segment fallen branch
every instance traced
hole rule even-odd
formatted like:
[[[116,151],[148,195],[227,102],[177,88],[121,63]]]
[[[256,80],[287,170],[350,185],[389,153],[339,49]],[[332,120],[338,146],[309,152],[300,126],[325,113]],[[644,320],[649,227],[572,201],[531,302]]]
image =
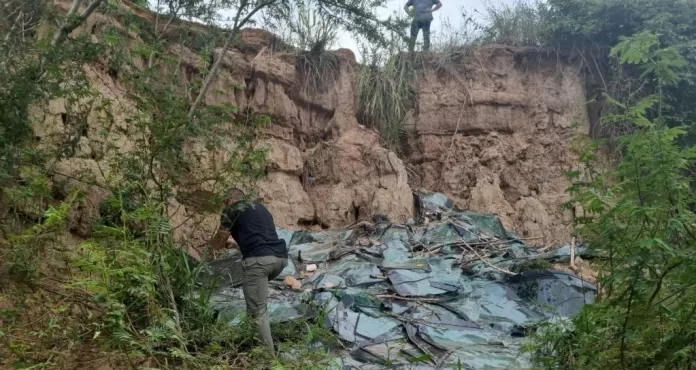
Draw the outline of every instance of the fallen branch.
[[[379,295],[376,295],[377,298],[394,299],[407,301],[420,302],[440,302],[440,299],[436,298],[414,298],[404,297],[393,294],[383,294]]]
[[[542,237],[534,237],[522,238],[510,239],[500,240],[492,242],[488,242],[474,243],[474,245],[484,245],[482,244],[491,245],[497,245],[504,244],[520,240],[523,241],[527,241],[544,239],[543,235]]]
[[[472,247],[465,241],[463,239],[459,238],[460,240],[463,244],[466,249],[473,253],[483,262],[490,267],[500,272],[513,276],[518,275],[515,273],[510,271],[496,266],[492,264],[492,263],[482,256]]]

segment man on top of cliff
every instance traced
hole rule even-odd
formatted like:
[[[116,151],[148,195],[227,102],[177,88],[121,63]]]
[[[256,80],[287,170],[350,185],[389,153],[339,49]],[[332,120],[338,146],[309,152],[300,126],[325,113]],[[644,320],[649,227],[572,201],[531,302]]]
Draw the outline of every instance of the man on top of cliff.
[[[288,252],[285,241],[278,237],[272,215],[264,205],[256,202],[246,201],[244,193],[240,189],[232,188],[227,193],[224,202],[226,207],[222,214],[220,228],[211,241],[212,248],[218,248],[224,246],[231,234],[242,254],[243,280],[243,291],[249,316],[256,320],[260,336],[274,356],[275,352],[267,309],[269,281],[277,277],[288,264]]]
[[[408,0],[404,8],[407,13],[413,17],[410,34],[409,45],[409,51],[413,52],[415,48],[415,43],[419,32],[422,28],[424,42],[423,51],[429,51],[430,47],[430,27],[431,23],[434,19],[432,13],[438,10],[443,6],[440,0]],[[408,8],[413,7],[413,12]]]

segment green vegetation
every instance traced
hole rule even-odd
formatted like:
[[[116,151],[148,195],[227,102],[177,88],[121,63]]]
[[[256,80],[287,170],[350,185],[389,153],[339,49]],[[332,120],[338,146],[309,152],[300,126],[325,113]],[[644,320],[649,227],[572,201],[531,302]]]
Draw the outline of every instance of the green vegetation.
[[[413,84],[417,71],[414,67],[416,62],[403,54],[392,57],[385,61],[381,60],[378,55],[373,54],[370,61],[362,65],[357,84],[359,99],[358,119],[363,124],[378,130],[385,144],[398,152],[401,146],[404,132],[404,126],[413,113],[415,106],[415,93]]]
[[[605,124],[628,123],[633,125],[631,133],[616,138],[624,157],[613,173],[592,173],[592,183],[574,186],[571,191],[592,217],[579,220],[579,231],[592,247],[607,252],[608,258],[603,264],[602,297],[600,302],[587,308],[570,323],[551,324],[543,330],[533,351],[540,366],[546,369],[688,369],[695,365],[693,333],[696,292],[693,285],[695,271],[693,247],[696,242],[693,186],[688,170],[696,159],[695,148],[678,146],[678,139],[687,133],[684,127],[667,127],[661,105],[664,98],[659,93],[644,98],[636,104],[625,106],[615,101],[617,113],[605,116]],[[685,66],[683,58],[673,49],[660,47],[656,36],[647,32],[641,32],[632,37],[622,37],[618,45],[611,51],[621,62],[638,66],[645,79],[656,79],[658,86],[674,84],[681,68]],[[590,169],[595,157],[588,151],[584,156]]]
[[[205,98],[221,92],[212,89],[220,62],[187,64],[171,47],[194,49],[201,61],[212,61],[213,50],[224,53],[239,42],[239,33],[257,14],[290,30],[289,44],[302,48],[299,68],[313,90],[335,75],[336,57],[327,52],[339,26],[362,33],[368,42],[358,80],[360,122],[379,130],[386,144],[398,150],[417,99],[413,84],[424,57],[399,54],[403,47],[403,20],[376,21],[375,11],[384,1],[285,0],[204,2],[163,0],[146,4],[160,11],[153,26],[112,1],[80,1],[67,18],[42,1],[10,1],[0,7],[0,279],[0,366],[13,369],[65,368],[80,360],[106,358],[124,368],[195,369],[251,368],[263,362],[279,368],[318,368],[330,363],[329,347],[340,344],[319,318],[276,327],[285,357],[268,359],[256,348],[249,322],[233,328],[217,317],[208,304],[212,285],[200,285],[201,266],[190,259],[186,247],[175,236],[182,221],[174,222],[171,202],[195,192],[210,194],[195,211],[215,210],[219,194],[230,185],[248,187],[264,176],[265,152],[253,146],[269,118],[229,104],[208,105]],[[550,0],[545,3],[516,2],[510,5],[487,6],[488,23],[466,22],[465,29],[434,37],[442,66],[463,48],[494,43],[545,48],[579,55],[592,102],[601,112],[599,137],[610,143],[617,157],[616,170],[603,174],[595,163],[601,142],[589,141],[580,153],[591,178],[568,189],[589,215],[576,221],[582,240],[609,257],[601,263],[601,298],[573,320],[542,326],[528,350],[540,369],[692,369],[696,364],[695,332],[696,272],[696,199],[693,194],[695,98],[696,2],[692,0]],[[99,202],[99,217],[80,241],[72,233],[85,226],[78,217],[88,202]],[[83,9],[93,9],[118,19],[118,25],[96,22],[93,33],[79,27],[94,14]],[[207,33],[175,20],[197,18],[212,26]],[[95,69],[112,78],[99,91],[94,83]],[[226,159],[213,162],[206,154],[224,151]],[[225,28],[220,15],[225,9],[232,18]],[[84,171],[66,173],[72,166]]]
[[[223,53],[238,41],[239,32],[257,12],[277,6],[292,6],[292,1],[201,2],[163,0],[148,4],[162,11],[153,26],[115,2],[75,0],[68,18],[41,1],[13,1],[1,7],[0,83],[0,282],[0,367],[14,369],[49,369],[74,367],[77,362],[88,361],[87,368],[102,360],[123,368],[196,369],[252,368],[266,364],[281,368],[301,368],[309,362],[318,367],[328,366],[328,347],[337,341],[315,320],[298,320],[282,337],[281,348],[301,350],[295,355],[272,360],[256,348],[254,332],[246,321],[236,328],[219,319],[208,305],[213,282],[201,286],[203,267],[188,256],[188,247],[176,236],[179,228],[193,227],[204,211],[216,211],[221,193],[230,186],[250,187],[265,174],[265,150],[255,149],[260,128],[271,123],[268,117],[229,104],[209,105],[204,97],[225,92],[211,88],[220,64],[184,62],[182,53],[171,52],[185,48],[198,52],[199,61],[211,60],[212,50],[221,48]],[[355,1],[343,2],[321,1],[321,9],[375,34],[380,24],[374,17],[374,2]],[[185,202],[189,193],[208,194],[190,210],[187,220],[175,219],[173,201]],[[209,34],[176,20],[192,16],[210,23]],[[227,6],[236,17],[229,29],[221,27],[219,15]],[[99,215],[91,226],[79,218],[87,207],[99,208]],[[95,13],[106,13],[118,22],[98,20],[82,28]],[[211,158],[211,153],[225,153],[222,157]],[[319,341],[324,347],[307,345]]]
[[[601,265],[601,295],[598,303],[586,307],[582,313],[570,322],[560,322],[543,327],[530,349],[538,366],[544,369],[691,369],[696,363],[693,331],[695,292],[693,287],[694,269],[695,222],[692,169],[695,165],[696,153],[692,147],[693,111],[688,102],[693,94],[692,49],[696,35],[685,17],[694,10],[692,1],[635,2],[617,1],[550,1],[546,21],[548,45],[579,50],[588,62],[586,66],[589,81],[601,81],[601,94],[597,96],[604,104],[601,135],[611,143],[619,160],[614,171],[604,173],[597,171],[596,153],[602,142],[588,142],[582,154],[591,182],[580,182],[571,188],[572,202],[581,204],[590,216],[577,220],[577,229],[584,241],[609,256]]]

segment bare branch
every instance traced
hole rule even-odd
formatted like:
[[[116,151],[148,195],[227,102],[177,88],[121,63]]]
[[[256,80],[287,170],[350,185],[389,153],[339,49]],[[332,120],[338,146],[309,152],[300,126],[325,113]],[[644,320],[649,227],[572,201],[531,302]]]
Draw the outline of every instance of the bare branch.
[[[73,5],[68,13],[64,22],[55,35],[51,44],[54,47],[60,45],[65,39],[67,35],[82,24],[101,4],[104,0],[92,0],[91,2],[82,14],[78,17],[74,17],[82,2],[82,0],[73,0]]]
[[[202,102],[213,80],[216,76],[222,61],[233,40],[236,38],[239,31],[257,12],[273,4],[278,0],[268,0],[259,4],[253,9],[240,21],[238,21],[247,4],[247,1],[243,1],[235,17],[233,28],[225,42],[225,43],[221,52],[207,76],[201,89],[189,112],[188,117],[192,119],[196,111]]]

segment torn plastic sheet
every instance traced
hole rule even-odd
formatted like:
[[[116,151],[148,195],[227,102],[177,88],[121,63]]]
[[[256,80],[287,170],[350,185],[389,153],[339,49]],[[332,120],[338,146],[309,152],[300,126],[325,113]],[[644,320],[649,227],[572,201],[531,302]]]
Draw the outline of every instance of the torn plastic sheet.
[[[401,332],[401,323],[400,321],[386,315],[379,316],[375,314],[378,310],[370,309],[371,313],[367,314],[362,312],[356,311],[358,303],[352,295],[345,295],[336,306],[334,312],[327,315],[328,322],[339,335],[340,338],[349,342],[369,342],[381,337],[385,340],[393,340],[403,336],[398,334]],[[378,299],[376,302],[360,302],[369,304],[379,307]],[[332,302],[327,296],[323,296],[322,300],[326,302]]]
[[[430,267],[427,257],[417,257],[415,258],[411,257],[412,253],[411,249],[406,244],[406,243],[400,240],[393,240],[388,242],[384,243],[385,248],[382,252],[383,256],[380,266],[385,269],[414,269],[430,271]]]
[[[479,233],[502,240],[510,240],[514,239],[505,229],[499,217],[495,215],[468,211],[463,211],[461,212],[452,212],[454,213],[450,216],[460,221],[463,221],[473,226]]]
[[[563,317],[572,317],[579,313],[584,305],[594,302],[597,289],[595,285],[583,280],[579,277],[563,271],[544,270],[526,272],[510,277],[509,281],[521,297],[530,300],[549,315],[559,315]]]
[[[351,231],[294,232],[278,229],[279,236],[288,242],[292,261],[270,287],[269,314],[273,323],[314,315],[320,306],[325,314],[326,322],[350,348],[354,358],[346,357],[344,352],[334,353],[337,363],[348,369],[382,369],[388,363],[392,369],[405,368],[413,369],[456,368],[458,359],[465,369],[521,369],[529,367],[526,357],[519,353],[527,328],[549,318],[550,311],[542,311],[543,306],[556,305],[567,315],[576,312],[586,301],[577,299],[579,294],[593,297],[594,290],[568,275],[524,273],[511,279],[478,258],[467,264],[463,274],[459,261],[464,250],[458,245],[462,238],[475,247],[490,242],[498,252],[487,256],[487,261],[498,267],[508,269],[535,258],[569,258],[569,248],[540,255],[505,230],[495,216],[446,209],[442,222],[434,221],[427,225],[381,225],[368,230],[357,228]],[[221,281],[210,303],[222,319],[235,326],[246,311],[241,285],[242,270],[238,252],[227,259],[211,263],[208,270]],[[317,263],[318,269],[312,277],[302,279],[304,292],[296,292],[278,285],[285,275],[301,276],[297,264],[300,251],[303,263]],[[452,243],[430,253],[423,252],[438,243]],[[366,238],[377,239],[380,243],[359,243]],[[579,247],[575,254],[582,255]]]
[[[343,277],[345,280],[345,284],[349,287],[362,286],[384,282],[385,278],[379,278],[382,274],[381,270],[374,264],[357,260],[348,257],[344,260],[331,267],[329,270],[332,274]]]
[[[408,363],[400,355],[400,353],[405,347],[410,345],[406,342],[402,341],[396,341],[392,342],[380,343],[357,348],[350,354],[355,358],[364,362],[367,362],[393,365],[397,363]]]
[[[288,250],[289,254],[293,259],[298,260],[300,259],[300,254],[303,261],[318,262],[325,262],[330,260],[333,253],[335,253],[341,246],[335,241],[328,241],[326,242],[309,243],[303,244],[291,245]]]
[[[440,207],[444,209],[452,209],[454,206],[454,202],[450,199],[444,194],[440,193],[428,193],[424,192],[418,194],[418,198],[419,198],[421,202],[426,203]]]
[[[349,302],[351,306],[358,306],[361,308],[369,308],[379,310],[383,305],[382,301],[374,296],[380,293],[376,292],[378,291],[372,292],[366,291],[356,288],[349,288],[342,290],[334,292],[340,300],[348,303]]]
[[[243,269],[242,265],[241,254],[219,260],[210,262],[207,264],[208,278],[217,278],[217,285],[220,287],[234,287],[242,285],[243,273]]]
[[[298,231],[293,234],[291,241],[288,245],[295,245],[311,243],[321,243],[329,241],[344,241],[349,238],[352,234],[352,230],[335,230],[314,232],[303,230],[302,231]]]
[[[360,313],[356,326],[355,333],[364,338],[373,339],[386,334],[396,329],[401,326],[401,323],[396,319],[389,317],[375,318],[363,313]]]
[[[408,270],[393,270],[389,272],[388,276],[393,288],[398,295],[406,297],[414,297],[433,296],[456,293],[459,288],[457,285],[451,285],[446,282],[431,281],[430,274]]]
[[[420,335],[418,326],[413,324],[407,324],[405,325],[408,338],[420,351],[420,353],[410,353],[411,356],[416,357],[421,357],[425,354],[433,364],[437,366],[441,365],[447,357],[448,353],[445,349],[435,346],[422,338]]]
[[[379,239],[379,241],[383,244],[394,241],[399,241],[403,243],[407,243],[411,240],[410,235],[408,228],[398,225],[391,225],[383,231]]]
[[[434,223],[429,225],[424,229],[415,232],[414,239],[425,245],[458,244],[463,240],[469,243],[475,243],[480,240],[477,232],[468,228],[448,223]]]
[[[332,322],[333,326],[333,330],[337,332],[340,338],[348,342],[357,342],[358,340],[355,333],[360,313],[355,312],[346,307],[344,303],[340,302],[337,308]]]
[[[481,282],[481,286],[468,296],[477,302],[481,309],[479,321],[486,323],[507,322],[519,325],[533,323],[541,319],[541,315],[527,306],[512,288],[498,282]]]
[[[527,261],[542,259],[555,263],[569,263],[571,254],[571,246],[567,245],[558,249],[547,252],[543,254],[532,255],[527,258]],[[585,259],[591,259],[602,255],[598,251],[594,251],[585,245],[575,246],[575,256]]]
[[[402,300],[394,299],[389,303],[389,307],[392,312],[393,313],[397,315],[402,315],[406,313],[412,309],[416,306],[415,302],[406,301]]]
[[[270,297],[268,303],[268,314],[271,322],[286,322],[295,320],[304,317],[308,310],[298,299],[294,299],[281,296],[277,296],[273,297]]]
[[[346,288],[345,279],[339,276],[332,275],[328,274],[318,274],[307,280],[306,280],[302,287],[310,286],[314,290],[331,289],[338,288]]]
[[[286,246],[288,246],[291,244],[293,236],[295,232],[285,229],[277,227],[276,228],[276,232],[279,238],[284,240],[286,242]]]

